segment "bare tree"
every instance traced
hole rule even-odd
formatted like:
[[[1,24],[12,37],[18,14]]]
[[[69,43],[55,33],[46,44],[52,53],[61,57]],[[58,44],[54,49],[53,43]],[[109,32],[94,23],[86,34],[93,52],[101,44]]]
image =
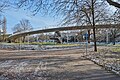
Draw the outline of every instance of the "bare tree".
[[[56,5],[55,9],[56,11],[56,13],[62,12],[64,16],[63,22],[68,25],[69,24],[84,25],[89,25],[93,26],[94,42],[94,51],[97,51],[96,42],[95,29],[95,25],[102,21],[104,21],[104,18],[108,15],[106,15],[108,11],[107,10],[105,4],[106,6],[106,2],[102,0],[83,0],[85,1],[77,0],[67,0],[69,1],[61,0],[54,0],[56,1],[54,5]],[[88,33],[90,37],[90,30],[88,30]]]
[[[107,32],[106,33],[107,29],[97,29],[96,34],[97,34],[96,37],[97,41],[100,42],[106,42],[106,38],[107,34],[106,36]]]
[[[83,25],[91,25],[93,26],[94,42],[94,51],[97,51],[96,42],[95,30],[95,26],[101,19],[101,22],[103,18],[107,11],[105,9],[107,8],[103,7],[105,4],[105,0],[17,0],[13,2],[19,7],[17,8],[23,7],[27,7],[24,9],[30,9],[35,14],[39,12],[40,11],[44,11],[44,9],[47,13],[50,9],[53,13],[55,12],[56,14],[60,14],[60,15],[62,14],[64,18],[63,21],[64,23],[62,24],[68,24],[66,25],[72,24],[81,25],[85,24]],[[88,30],[88,33],[90,33],[90,30]]]
[[[29,9],[29,11],[33,13],[33,15],[35,15],[39,12],[42,12],[42,15],[44,11],[44,13],[48,13],[48,9],[52,7],[49,7],[53,5],[50,3],[54,1],[55,0],[15,0],[12,2],[15,6],[15,7],[19,8],[23,8],[24,6],[24,10]]]
[[[7,0],[0,0],[0,14],[10,6],[9,3],[9,1]]]
[[[5,10],[9,7],[9,1],[7,0],[0,0],[0,17],[2,17],[2,14],[4,11]],[[5,30],[6,24],[6,19],[4,17],[4,20],[0,19],[0,25],[3,27],[0,29],[4,28],[4,30],[3,30],[5,35],[6,31],[6,28]],[[3,35],[3,39],[4,41],[4,37]],[[1,31],[0,33],[1,35]]]
[[[24,19],[22,19],[19,23],[14,26],[12,30],[15,32],[13,33],[24,32],[22,31],[32,30],[33,29],[29,21],[30,20]],[[23,43],[25,39],[25,35],[23,38]]]
[[[30,24],[29,20],[25,19],[22,19],[19,23],[14,26],[12,30],[15,32],[13,33],[23,32],[21,31],[31,30],[32,28],[31,24]]]
[[[117,9],[112,16],[111,15],[109,19],[111,22],[111,24],[120,24],[120,9]],[[118,28],[119,29],[115,29],[111,28],[110,30],[109,28],[110,35],[110,39],[113,43],[114,46],[115,44],[116,38],[120,36],[120,29]],[[117,27],[119,27],[118,25]]]
[[[3,41],[5,41],[6,31],[7,33],[6,28],[7,30],[6,23],[7,21],[5,17],[4,16],[2,28],[3,30]]]
[[[38,39],[42,41],[42,42],[47,39],[48,39],[47,35],[46,35],[42,33],[38,35]]]
[[[120,30],[120,29],[112,29],[108,30],[110,31],[110,40],[113,44],[114,46],[115,44],[117,36],[118,37]]]

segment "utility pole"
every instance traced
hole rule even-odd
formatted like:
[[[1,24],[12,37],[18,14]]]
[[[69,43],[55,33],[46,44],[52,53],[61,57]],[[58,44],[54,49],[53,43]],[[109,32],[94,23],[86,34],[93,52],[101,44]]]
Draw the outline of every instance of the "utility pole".
[[[95,18],[94,14],[95,16],[94,11],[94,0],[91,0],[92,6],[92,22],[93,30],[94,42],[94,51],[97,52],[97,48],[96,41],[96,36],[95,33],[96,35],[95,30]]]

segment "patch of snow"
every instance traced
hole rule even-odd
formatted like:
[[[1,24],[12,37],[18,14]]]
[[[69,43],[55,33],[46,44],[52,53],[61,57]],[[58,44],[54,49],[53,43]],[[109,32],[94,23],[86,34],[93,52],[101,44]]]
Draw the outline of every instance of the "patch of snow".
[[[11,67],[8,71],[15,72],[19,72],[17,73],[24,71],[26,65],[27,67],[28,63],[24,62],[22,62],[18,64]]]
[[[0,67],[9,67],[13,65],[11,63],[14,61],[12,60],[8,60],[0,64]]]

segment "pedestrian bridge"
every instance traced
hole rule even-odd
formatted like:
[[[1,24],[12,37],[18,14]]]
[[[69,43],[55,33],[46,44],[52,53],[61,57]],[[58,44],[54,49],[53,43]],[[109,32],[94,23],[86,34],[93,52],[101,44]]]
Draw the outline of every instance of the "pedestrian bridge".
[[[7,39],[12,40],[13,40],[23,36],[32,35],[32,34],[45,33],[50,32],[61,31],[74,30],[87,29],[93,29],[93,26],[89,25],[85,25],[81,26],[72,26],[64,27],[50,28],[46,29],[36,30],[27,31],[16,33],[8,37],[10,38]],[[97,28],[95,29],[102,28],[100,29],[105,28],[120,28],[120,24],[100,24],[102,25],[98,25],[94,26]]]

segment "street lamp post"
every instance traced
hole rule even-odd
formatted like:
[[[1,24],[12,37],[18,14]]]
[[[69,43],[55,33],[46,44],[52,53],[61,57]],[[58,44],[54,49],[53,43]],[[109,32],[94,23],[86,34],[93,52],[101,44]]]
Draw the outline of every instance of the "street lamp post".
[[[108,39],[109,41],[108,37],[108,33],[107,31],[107,36],[106,41],[108,45]]]
[[[88,38],[87,40],[88,36],[87,38],[88,34],[87,31],[85,36],[86,40],[86,54],[87,56],[87,52],[88,44]]]
[[[107,29],[106,31],[106,41],[107,45],[109,42],[109,38],[108,35],[109,37],[108,33],[109,33]]]

